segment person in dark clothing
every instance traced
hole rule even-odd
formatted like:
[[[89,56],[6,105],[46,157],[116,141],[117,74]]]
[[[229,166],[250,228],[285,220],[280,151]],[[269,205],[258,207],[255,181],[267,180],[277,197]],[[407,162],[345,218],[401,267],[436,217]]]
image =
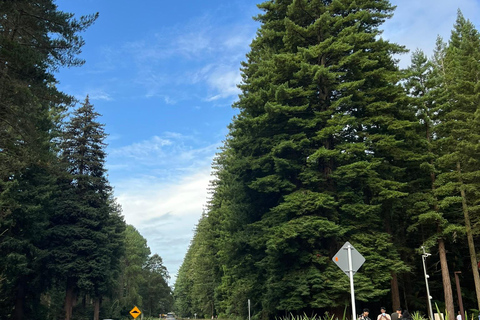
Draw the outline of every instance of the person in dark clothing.
[[[369,317],[369,309],[364,307],[363,312],[358,319],[359,320],[372,320]]]
[[[401,319],[402,320],[410,320],[414,319],[412,317],[408,311],[408,310],[405,309],[402,314]]]
[[[391,316],[391,320],[397,320],[401,318],[402,318],[402,309],[398,308],[395,313],[392,313]]]

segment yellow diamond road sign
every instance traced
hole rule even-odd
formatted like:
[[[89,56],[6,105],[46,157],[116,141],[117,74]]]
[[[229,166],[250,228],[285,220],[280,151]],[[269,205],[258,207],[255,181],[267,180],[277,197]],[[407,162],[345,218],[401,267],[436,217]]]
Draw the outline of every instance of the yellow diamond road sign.
[[[139,308],[135,306],[130,312],[131,315],[135,320],[141,313],[142,312],[138,309]]]

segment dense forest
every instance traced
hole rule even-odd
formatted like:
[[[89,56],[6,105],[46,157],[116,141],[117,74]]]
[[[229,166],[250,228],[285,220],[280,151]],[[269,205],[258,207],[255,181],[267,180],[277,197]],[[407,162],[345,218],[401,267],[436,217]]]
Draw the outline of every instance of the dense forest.
[[[201,218],[176,279],[174,295],[168,285],[169,275],[160,256],[151,253],[145,238],[132,226],[126,224],[107,177],[105,128],[88,96],[81,102],[57,88],[56,72],[61,68],[79,67],[85,62],[78,57],[84,42],[80,34],[95,22],[99,14],[79,17],[58,10],[53,0],[0,0],[0,319],[26,320],[126,318],[135,304],[148,317],[174,310],[183,317],[247,319],[247,300],[251,301],[254,320],[293,315],[349,314],[350,297],[348,277],[332,262],[332,257],[347,240],[367,259],[355,277],[357,309],[368,307],[374,312],[383,304],[391,311],[400,307],[427,314],[427,298],[421,255],[424,249],[432,255],[426,259],[432,301],[453,320],[458,308],[453,272],[459,272],[464,305],[470,317],[478,315],[480,309],[479,244],[480,236],[480,32],[460,11],[448,39],[437,38],[435,52],[412,51],[382,38],[382,24],[393,15],[395,9],[388,0],[268,0],[258,5],[263,13],[254,18],[261,24],[242,68],[241,96],[233,106],[238,112],[231,123],[223,146],[214,160],[210,200]],[[400,68],[397,56],[411,54],[411,63],[406,69]]]
[[[401,307],[427,315],[427,296],[422,264],[422,247],[432,255],[426,259],[432,301],[453,320],[459,309],[453,273],[459,270],[464,306],[470,317],[480,309],[479,257],[475,246],[479,243],[480,147],[480,34],[472,23],[459,11],[449,39],[438,38],[434,52],[412,51],[410,67],[403,69],[399,67],[398,57],[411,49],[382,39],[382,24],[393,15],[395,8],[386,0],[272,0],[258,4],[263,13],[254,18],[261,24],[242,68],[241,96],[233,106],[239,111],[229,126],[229,133],[213,164],[214,175],[209,203],[199,222],[175,283],[175,303],[177,312],[185,317],[199,316],[244,319],[248,318],[247,301],[251,301],[253,319],[271,319],[279,316],[336,314],[340,319],[350,304],[349,279],[330,259],[348,240],[367,260],[355,276],[356,309],[369,307],[373,320],[382,304],[391,311]]]
[[[94,23],[98,15],[83,16],[78,19],[72,14],[59,11],[52,0],[20,0],[12,1],[2,0],[0,4],[0,266],[0,319],[13,319],[18,320],[126,318],[135,304],[148,316],[170,311],[173,306],[173,297],[168,282],[169,276],[161,257],[151,253],[146,241],[134,227],[126,224],[107,178],[104,125],[99,122],[99,115],[87,97],[81,104],[68,94],[58,90],[54,73],[60,68],[80,66],[85,62],[77,57],[84,43],[80,33]]]

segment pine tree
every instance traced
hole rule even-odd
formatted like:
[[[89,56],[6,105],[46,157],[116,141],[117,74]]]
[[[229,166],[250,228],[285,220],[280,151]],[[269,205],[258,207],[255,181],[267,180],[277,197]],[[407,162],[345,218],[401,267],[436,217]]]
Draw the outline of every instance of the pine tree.
[[[173,297],[171,289],[168,285],[169,274],[166,268],[163,264],[163,260],[157,253],[149,257],[144,267],[145,279],[146,281],[142,291],[142,298],[144,307],[143,309],[145,314],[151,317],[157,317],[158,314],[163,314],[171,311],[173,306]]]
[[[62,112],[71,103],[72,98],[58,90],[53,72],[60,67],[81,65],[83,61],[77,57],[84,40],[78,34],[94,22],[97,16],[86,16],[76,20],[72,14],[60,12],[51,0],[30,1],[20,0],[18,1],[1,1],[0,32],[0,239],[1,254],[5,257],[1,266],[0,277],[9,285],[1,286],[1,290],[11,290],[6,296],[14,298],[4,300],[8,305],[1,305],[5,315],[10,314],[13,319],[41,317],[42,311],[39,306],[40,295],[52,284],[51,278],[45,275],[45,270],[42,264],[46,261],[45,226],[48,222],[56,189],[54,177],[58,175],[52,139],[57,138],[56,131]]]
[[[442,172],[438,176],[436,193],[440,200],[439,206],[444,211],[462,212],[467,237],[478,307],[480,308],[480,281],[471,224],[471,216],[478,212],[478,202],[480,187],[478,180],[479,173],[478,164],[480,157],[477,146],[480,135],[479,108],[480,96],[478,90],[478,85],[480,78],[480,35],[471,22],[465,19],[460,11],[459,13],[444,56],[444,84],[443,101],[438,113],[438,120],[436,148],[439,152],[438,165]]]
[[[244,306],[239,303],[250,297],[257,305],[253,306],[264,311],[263,318],[281,311],[295,311],[342,306],[348,298],[348,279],[329,260],[347,238],[374,263],[366,266],[364,275],[359,274],[357,297],[361,300],[384,297],[388,291],[383,287],[391,280],[392,272],[404,272],[410,270],[401,261],[389,235],[387,222],[406,194],[403,169],[399,166],[407,158],[409,126],[415,120],[412,111],[401,108],[402,91],[396,84],[400,75],[391,54],[403,52],[401,47],[378,38],[380,24],[391,15],[393,8],[388,1],[334,2],[298,1],[268,1],[258,6],[265,12],[256,19],[262,23],[243,68],[242,96],[235,106],[240,112],[231,125],[225,149],[219,163],[221,167],[214,191],[214,204],[207,216],[223,217],[219,230],[225,247],[219,255],[223,270],[219,290],[224,301],[223,313],[245,316]],[[372,223],[379,227],[372,230]]]
[[[15,1],[1,0],[0,5],[2,12],[0,19],[0,84],[0,158],[0,177],[7,175],[34,159],[38,153],[39,148],[44,143],[40,137],[45,132],[39,132],[38,122],[49,121],[46,116],[49,112],[60,111],[73,101],[70,97],[55,88],[56,80],[52,72],[60,67],[81,65],[84,61],[77,57],[84,42],[78,33],[84,30],[94,22],[97,16],[83,16],[78,20],[73,18],[73,14],[61,12],[51,0],[28,1],[24,0]]]
[[[0,276],[5,277],[0,286],[1,295],[5,297],[0,306],[4,310],[3,315],[11,319],[36,319],[37,315],[41,314],[40,297],[45,290],[51,286],[50,278],[44,267],[48,261],[48,248],[45,231],[54,201],[52,195],[55,191],[55,173],[51,168],[38,164],[17,172],[15,180],[10,183],[8,188],[1,194],[0,199],[10,207],[10,214],[0,221],[1,232],[0,243],[0,253],[3,257],[0,262]]]
[[[441,268],[430,267],[433,292],[444,289],[446,310],[453,316],[453,302],[449,270],[463,267],[468,244],[478,230],[478,158],[476,145],[478,141],[478,34],[471,24],[460,16],[447,46],[440,39],[431,62],[420,52],[414,53],[412,64],[402,82],[391,53],[403,52],[402,48],[381,39],[379,26],[394,10],[387,1],[267,1],[259,6],[264,12],[256,18],[262,24],[243,65],[240,100],[233,106],[240,110],[232,123],[225,145],[214,161],[215,179],[212,183],[212,197],[207,211],[203,216],[178,276],[175,291],[177,307],[192,316],[209,294],[197,289],[215,283],[215,307],[221,316],[246,317],[245,301],[251,299],[257,318],[265,318],[290,312],[322,313],[326,310],[342,315],[344,303],[349,303],[348,280],[329,260],[345,240],[350,241],[366,258],[366,262],[355,278],[357,299],[363,301],[392,302],[394,308],[400,305],[402,288],[405,306],[424,309],[423,282],[416,280],[423,271],[416,254],[421,246],[427,247],[440,261]],[[474,251],[470,267],[478,276]],[[469,236],[468,219],[474,224]],[[465,231],[465,222],[468,241],[461,238]],[[472,280],[466,287],[467,291],[474,285]]]
[[[146,280],[144,276],[143,269],[148,260],[150,253],[150,249],[147,245],[146,239],[131,225],[127,225],[125,236],[125,254],[123,264],[124,268],[120,285],[121,285],[122,291],[120,303],[124,312],[128,313],[131,309],[132,304],[142,309],[143,303],[143,298],[140,292],[140,288],[145,284]]]
[[[454,309],[453,298],[450,275],[446,252],[446,244],[453,240],[457,232],[462,233],[462,227],[455,223],[456,218],[447,212],[443,212],[439,206],[439,201],[435,193],[438,172],[437,163],[438,156],[435,149],[435,142],[438,119],[437,115],[443,99],[444,87],[443,68],[442,64],[445,47],[442,39],[438,38],[433,61],[429,61],[423,52],[417,50],[412,56],[412,65],[407,71],[407,79],[405,86],[410,96],[410,102],[416,111],[420,126],[418,131],[420,138],[416,152],[418,159],[418,170],[409,174],[416,179],[411,180],[412,192],[410,211],[413,217],[413,222],[410,228],[409,232],[417,231],[420,227],[423,231],[420,236],[425,240],[420,244],[428,249],[436,245],[440,261],[445,302],[448,314],[454,316]]]
[[[75,110],[74,115],[66,126],[62,144],[62,159],[66,172],[65,176],[59,181],[62,190],[63,200],[59,202],[55,213],[51,219],[50,235],[51,249],[51,255],[54,262],[55,274],[65,281],[66,287],[65,309],[66,319],[71,319],[73,304],[76,295],[81,292],[100,298],[104,291],[103,287],[109,278],[113,248],[118,246],[109,244],[109,237],[122,230],[110,229],[112,220],[110,202],[111,189],[106,178],[106,170],[104,166],[106,154],[104,140],[106,136],[102,124],[96,121],[99,115],[94,110],[87,97],[82,106]]]
[[[194,298],[192,294],[193,280],[192,282],[191,261],[192,263],[191,257],[194,252],[189,249],[193,246],[190,246],[179,269],[175,283],[174,298],[174,309],[177,315],[182,318],[186,318],[194,316],[194,312],[192,306],[192,302]]]

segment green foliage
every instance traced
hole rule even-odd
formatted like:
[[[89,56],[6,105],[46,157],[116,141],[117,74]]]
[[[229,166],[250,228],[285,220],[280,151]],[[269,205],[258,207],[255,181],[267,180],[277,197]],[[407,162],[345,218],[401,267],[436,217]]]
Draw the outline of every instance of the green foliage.
[[[143,298],[143,313],[149,316],[158,316],[158,314],[164,314],[171,311],[173,306],[173,297],[171,289],[168,285],[167,281],[169,277],[166,267],[163,264],[162,258],[157,253],[149,257],[143,269],[145,280],[144,286],[141,291]]]
[[[1,194],[0,198],[6,202],[12,204],[10,214],[0,221],[3,232],[0,241],[0,251],[3,257],[0,263],[0,273],[3,279],[0,289],[5,298],[0,306],[9,312],[14,303],[21,303],[22,307],[21,311],[33,319],[35,311],[40,307],[40,296],[37,292],[43,292],[49,284],[47,271],[44,267],[48,262],[48,245],[45,232],[54,199],[51,195],[56,188],[51,169],[33,166],[21,172],[5,191]],[[18,293],[20,297],[16,298]]]
[[[146,239],[132,226],[128,224],[125,234],[125,241],[126,249],[123,264],[124,268],[123,271],[123,277],[121,285],[123,291],[122,295],[121,304],[124,310],[128,312],[131,308],[131,306],[137,306],[140,308],[143,306],[142,297],[140,293],[140,286],[143,285],[146,280],[143,276],[142,271],[144,265],[145,265],[150,254],[150,249],[147,245]]]
[[[57,122],[60,116],[58,112],[64,110],[65,106],[71,103],[72,98],[57,90],[55,86],[56,80],[52,72],[60,67],[81,65],[83,61],[77,57],[83,44],[83,40],[78,33],[89,27],[96,19],[96,15],[82,17],[78,20],[73,18],[73,14],[61,12],[51,0],[28,1],[24,0],[14,1],[5,1],[0,2],[2,13],[0,20],[1,29],[0,34],[0,115],[0,147],[2,151],[0,155],[0,176],[4,177],[17,169],[21,168],[37,158],[38,150],[48,141],[44,140],[50,129],[44,127],[50,122]]]
[[[106,177],[104,132],[103,125],[97,122],[98,115],[88,99],[73,113],[68,122],[64,122],[65,112],[73,103],[73,98],[57,90],[54,72],[63,67],[80,66],[84,62],[78,55],[84,42],[79,33],[94,23],[98,14],[74,18],[73,14],[60,12],[52,0],[20,1],[0,1],[0,256],[0,305],[3,319],[55,319],[72,316],[65,309],[72,308],[76,319],[91,319],[94,307],[92,301],[98,301],[101,315],[120,316],[120,301],[124,299],[124,279],[136,278],[125,263],[140,264],[140,279],[131,285],[137,291],[129,295],[135,299],[140,291],[140,299],[148,300],[149,313],[171,311],[172,303],[171,289],[167,285],[168,274],[158,254],[148,258],[150,252],[143,238],[137,232],[141,245],[137,246],[129,242],[131,233],[125,231],[125,223]],[[126,261],[125,250],[130,254],[130,260]],[[141,285],[149,283],[147,287],[139,289]]]
[[[52,245],[51,256],[55,264],[55,274],[59,279],[63,279],[76,289],[95,295],[101,295],[106,290],[102,287],[108,278],[107,271],[113,266],[110,259],[109,236],[108,231],[118,231],[109,227],[111,210],[108,203],[109,195],[111,189],[106,179],[104,165],[105,157],[104,144],[105,134],[101,125],[95,121],[99,115],[93,111],[93,106],[89,103],[87,98],[84,105],[77,109],[67,126],[62,145],[62,160],[67,174],[61,181],[63,199],[58,201],[58,207],[52,218],[49,238]]]
[[[429,318],[427,317],[426,317],[421,313],[418,311],[416,311],[412,313],[412,319],[415,320],[426,320]]]
[[[56,80],[52,72],[60,67],[81,65],[82,61],[77,56],[84,42],[78,34],[94,22],[96,15],[76,19],[70,14],[59,11],[51,0],[31,1],[1,1],[0,32],[0,233],[0,253],[4,258],[0,264],[0,290],[5,299],[1,299],[2,314],[17,319],[43,319],[47,312],[41,305],[41,296],[52,284],[49,271],[45,266],[50,264],[47,226],[53,214],[58,192],[57,179],[63,170],[58,166],[55,142],[63,112],[73,99],[55,87]]]
[[[415,112],[404,105],[402,89],[395,84],[401,77],[390,54],[403,52],[404,48],[378,38],[380,24],[391,15],[393,8],[387,1],[366,1],[358,8],[353,2],[289,1],[269,1],[258,6],[265,12],[256,18],[262,23],[242,69],[242,94],[235,106],[240,112],[230,125],[230,132],[223,151],[213,165],[218,168],[211,204],[202,224],[211,227],[198,229],[182,267],[216,277],[216,304],[218,313],[234,317],[246,317],[245,300],[252,299],[257,318],[265,318],[286,311],[316,310],[343,306],[348,299],[348,278],[329,260],[343,242],[348,238],[373,262],[365,267],[368,276],[358,276],[358,300],[368,300],[385,296],[392,272],[407,272],[411,269],[401,261],[388,226],[394,213],[406,214],[400,203],[408,194],[404,165],[412,153],[409,149]],[[203,285],[205,280],[180,269],[175,292],[184,301],[194,301],[199,297],[189,286]],[[205,264],[195,264],[194,252],[206,249],[212,257]],[[217,238],[203,242],[207,234]],[[382,249],[374,253],[374,246]],[[373,231],[372,224],[379,226]]]
[[[361,301],[401,304],[404,299],[411,308],[424,308],[424,284],[416,280],[422,271],[417,254],[420,247],[425,245],[437,257],[441,242],[447,246],[448,262],[440,267],[448,274],[448,264],[460,269],[466,261],[465,225],[462,217],[466,205],[478,231],[479,212],[478,195],[478,102],[478,32],[460,15],[448,45],[439,38],[431,61],[420,50],[413,53],[411,67],[400,72],[392,55],[405,52],[404,48],[380,38],[380,25],[392,15],[394,9],[388,1],[267,1],[258,6],[264,12],[255,18],[261,25],[242,66],[242,94],[234,106],[239,112],[230,125],[227,140],[214,162],[215,179],[212,183],[213,194],[207,212],[203,215],[177,278],[175,289],[176,310],[185,316],[206,313],[201,303],[210,302],[218,314],[233,318],[246,318],[246,300],[251,299],[255,319],[264,319],[292,312],[292,318],[303,313],[321,314],[326,310],[334,312],[349,303],[349,279],[332,263],[331,258],[345,240],[350,241],[366,258],[365,264],[355,277],[356,300]],[[440,272],[431,268],[433,293],[441,290]]]

